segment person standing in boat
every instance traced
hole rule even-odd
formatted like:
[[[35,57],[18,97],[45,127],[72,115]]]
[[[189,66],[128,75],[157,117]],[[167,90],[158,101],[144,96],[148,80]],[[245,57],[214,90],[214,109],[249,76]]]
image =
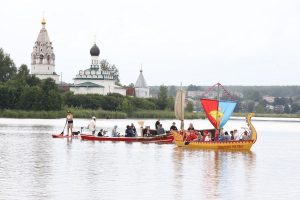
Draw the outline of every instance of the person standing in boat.
[[[96,130],[96,117],[94,116],[93,115],[92,119],[89,124],[87,128],[91,131],[93,135],[95,134]]]
[[[174,130],[177,131],[178,130],[175,124],[177,123],[173,122],[171,128],[170,126],[170,131]]]
[[[158,130],[160,123],[160,119],[158,119],[155,124],[155,129]]]
[[[72,115],[71,111],[67,111],[66,124],[67,122],[67,136],[72,136],[73,122],[73,113]]]

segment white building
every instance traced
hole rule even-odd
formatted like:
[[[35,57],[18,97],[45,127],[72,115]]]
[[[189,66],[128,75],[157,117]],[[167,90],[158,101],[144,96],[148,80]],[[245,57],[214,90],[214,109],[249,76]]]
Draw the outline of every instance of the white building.
[[[74,86],[70,86],[70,91],[73,91],[75,95],[76,94],[97,94],[106,95],[109,93],[118,93],[125,96],[126,94],[126,89],[123,88],[115,84],[116,80],[115,75],[114,77],[114,72],[109,70],[106,71],[101,69],[99,60],[98,59],[100,54],[100,50],[96,44],[94,44],[92,48],[90,50],[91,60],[91,64],[89,68],[85,70],[80,70],[79,72],[74,79]]]
[[[41,23],[42,25],[42,29],[41,29],[36,42],[33,48],[33,51],[31,55],[31,74],[33,74],[37,77],[41,79],[51,78],[55,80],[56,83],[59,83],[59,75],[56,74],[55,69],[55,55],[53,51],[52,43],[49,38],[47,31],[45,27],[46,22],[44,18],[43,19]]]
[[[142,73],[142,70],[140,70],[140,73],[138,78],[135,84],[135,95],[136,97],[145,98],[149,98],[150,96],[149,92],[149,88],[147,86],[146,82]]]

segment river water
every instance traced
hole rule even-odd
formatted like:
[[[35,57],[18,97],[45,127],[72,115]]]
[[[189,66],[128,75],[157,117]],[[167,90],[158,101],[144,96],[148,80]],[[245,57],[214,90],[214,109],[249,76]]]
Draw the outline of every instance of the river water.
[[[52,139],[51,134],[63,132],[64,119],[2,119],[0,121],[0,200],[28,199],[33,200],[53,199],[57,200],[68,199],[108,199],[172,199],[176,200],[207,199],[300,199],[300,120],[288,121],[284,119],[275,121],[271,120],[254,120],[253,123],[258,133],[258,139],[249,152],[218,151],[210,150],[191,150],[178,148],[173,144],[153,144],[114,142],[102,142],[82,141],[78,139]],[[134,123],[137,127],[140,120],[125,120],[98,120],[97,125],[109,131],[115,124],[120,127],[119,131],[123,132],[127,124]],[[246,126],[244,120],[235,119],[228,122],[224,129],[242,128]],[[196,128],[212,128],[207,120],[186,120],[185,126],[192,122]],[[85,119],[75,119],[74,124],[76,130],[80,130],[82,126],[86,127],[89,121]],[[161,120],[163,127],[167,128],[171,126],[172,120]],[[144,120],[144,124],[153,127],[156,120]]]

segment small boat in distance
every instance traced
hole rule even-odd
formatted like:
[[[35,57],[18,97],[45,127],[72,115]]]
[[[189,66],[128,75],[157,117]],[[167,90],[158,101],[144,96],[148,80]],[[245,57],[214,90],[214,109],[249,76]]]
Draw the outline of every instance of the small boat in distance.
[[[219,134],[223,127],[229,119],[236,105],[236,101],[234,99],[224,87],[219,83],[217,83],[208,90],[204,95],[211,91],[215,86],[219,87],[217,92],[218,96],[217,99],[208,99],[202,98],[200,99],[202,106],[207,118],[216,129],[204,130],[190,130],[190,131],[182,129],[179,131],[172,131],[174,137],[174,141],[178,147],[180,147],[206,149],[241,150],[249,150],[256,141],[257,139],[257,133],[254,127],[251,122],[251,119],[254,115],[254,113],[249,113],[246,119],[248,127],[248,131],[243,132],[248,136],[240,140],[240,136],[236,137],[235,139],[219,140]],[[179,100],[182,104],[181,107],[185,106],[184,105],[182,99],[176,97],[175,104],[178,108],[175,107],[175,114],[177,109],[181,110],[180,109],[180,105]],[[223,89],[225,96],[229,97],[230,100],[220,100],[220,87]],[[180,90],[176,91],[180,93]],[[190,137],[192,135],[195,137]],[[176,113],[176,117],[178,118]]]

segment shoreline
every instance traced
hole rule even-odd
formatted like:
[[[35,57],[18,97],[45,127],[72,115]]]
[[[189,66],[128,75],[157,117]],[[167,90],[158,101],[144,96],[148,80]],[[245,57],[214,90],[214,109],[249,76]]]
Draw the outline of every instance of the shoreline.
[[[158,119],[156,118],[165,119],[175,119],[174,111],[149,110],[144,110],[136,111],[131,113],[127,113],[116,111],[94,110],[83,109],[77,108],[68,108],[58,111],[35,111],[13,110],[5,109],[0,111],[0,118],[7,118],[30,119],[56,119],[65,118],[66,114],[66,110],[71,110],[73,114],[76,118],[90,118],[91,116],[95,116],[99,119]],[[300,122],[300,114],[277,114],[255,113],[253,120],[258,121],[283,121]],[[205,115],[202,111],[201,113],[185,113],[185,119],[205,119]],[[244,119],[248,113],[233,113],[230,120],[237,120]]]

